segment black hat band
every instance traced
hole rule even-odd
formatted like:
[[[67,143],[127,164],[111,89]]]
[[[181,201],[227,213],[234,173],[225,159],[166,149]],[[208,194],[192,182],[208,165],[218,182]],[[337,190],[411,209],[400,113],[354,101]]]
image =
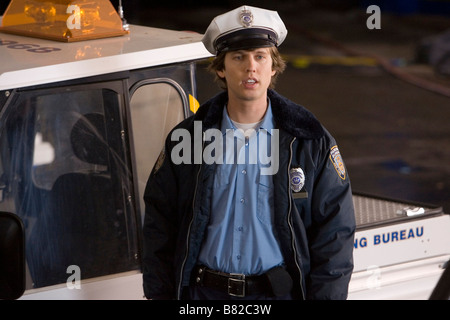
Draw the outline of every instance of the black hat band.
[[[260,47],[269,47],[277,45],[277,35],[272,31],[267,29],[257,28],[250,28],[246,29],[241,29],[237,31],[230,33],[218,38],[215,42],[215,45],[217,52],[222,52],[236,50],[248,49]]]

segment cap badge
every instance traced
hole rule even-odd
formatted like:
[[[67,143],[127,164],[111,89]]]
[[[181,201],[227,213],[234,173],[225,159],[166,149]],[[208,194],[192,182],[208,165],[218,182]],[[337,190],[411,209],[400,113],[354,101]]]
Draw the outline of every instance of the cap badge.
[[[291,188],[293,192],[299,192],[303,187],[305,183],[305,176],[303,170],[299,167],[297,168],[291,168],[289,174],[290,178],[290,182]]]
[[[246,27],[251,27],[253,23],[253,15],[250,10],[244,9],[243,9],[240,14],[240,20],[243,26]]]

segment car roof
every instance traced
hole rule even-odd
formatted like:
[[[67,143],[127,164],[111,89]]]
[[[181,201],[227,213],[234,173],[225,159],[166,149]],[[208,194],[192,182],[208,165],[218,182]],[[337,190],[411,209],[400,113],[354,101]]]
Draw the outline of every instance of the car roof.
[[[142,68],[207,58],[212,56],[205,48],[201,41],[202,35],[198,33],[185,31],[178,31],[134,25],[130,25],[130,33],[123,36],[76,42],[62,42],[16,35],[0,32],[0,90],[5,90],[80,78]]]

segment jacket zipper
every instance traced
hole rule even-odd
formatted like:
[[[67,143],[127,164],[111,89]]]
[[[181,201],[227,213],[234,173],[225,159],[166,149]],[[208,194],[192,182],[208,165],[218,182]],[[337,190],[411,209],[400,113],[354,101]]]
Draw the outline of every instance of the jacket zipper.
[[[179,280],[177,292],[177,300],[181,300],[181,285],[182,283],[185,264],[187,260],[189,251],[189,240],[190,236],[191,228],[194,218],[195,206],[195,202],[197,194],[198,180],[199,182],[200,173],[202,168],[202,164],[201,163],[199,169],[197,173],[196,182],[194,190],[194,195],[192,203],[192,218],[189,224],[188,230],[186,238],[186,253],[181,267]],[[202,143],[202,151],[204,150],[205,138],[205,132],[203,132]]]
[[[289,184],[288,185],[289,204],[288,219],[288,223],[291,233],[292,243],[291,241],[293,251],[294,253],[294,260],[297,268],[299,272],[300,278],[299,283],[303,299],[304,300],[305,300],[305,296],[302,284],[302,273],[299,265],[297,260],[298,252],[296,248],[295,242],[294,231],[292,224],[292,197]],[[289,173],[292,161],[293,152],[292,149],[293,144],[296,139],[294,136],[290,144],[290,154],[289,163],[287,168],[288,182],[290,181]]]

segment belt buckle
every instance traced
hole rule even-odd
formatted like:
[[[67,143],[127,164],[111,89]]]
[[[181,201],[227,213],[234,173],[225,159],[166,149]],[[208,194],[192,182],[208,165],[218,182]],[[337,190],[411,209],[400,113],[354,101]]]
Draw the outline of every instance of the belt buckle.
[[[245,297],[245,274],[230,273],[230,275],[228,279],[228,293],[230,296],[241,297]]]

